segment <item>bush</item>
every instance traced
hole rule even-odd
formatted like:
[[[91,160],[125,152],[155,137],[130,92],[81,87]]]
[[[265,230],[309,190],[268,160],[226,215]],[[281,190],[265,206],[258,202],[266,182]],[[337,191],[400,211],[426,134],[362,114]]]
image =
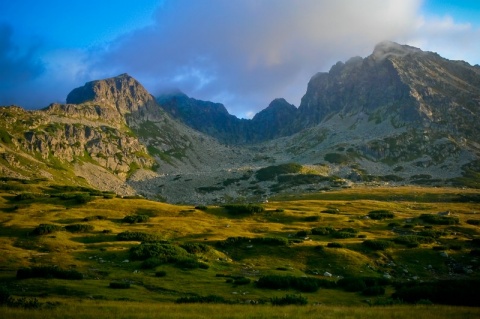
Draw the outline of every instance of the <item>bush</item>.
[[[133,260],[145,260],[153,257],[157,258],[163,262],[176,262],[180,258],[190,256],[183,248],[170,244],[151,242],[153,243],[144,242],[137,246],[131,247],[130,251],[130,255]]]
[[[460,306],[467,306],[478,307],[478,297],[480,294],[480,281],[477,279],[469,279],[467,280],[441,280],[434,282],[419,283],[401,284],[396,287],[396,292],[391,296],[394,298],[403,300],[404,302],[413,303],[417,303],[421,300],[429,300],[436,304],[444,304]]]
[[[432,214],[421,214],[419,218],[423,221],[427,223],[439,225],[452,225],[459,224],[459,218],[455,217],[447,216],[443,216]]]
[[[338,286],[346,291],[351,292],[361,292],[367,295],[371,292],[370,296],[374,295],[377,291],[378,294],[384,294],[385,290],[383,288],[383,293],[380,293],[381,290],[376,287],[381,287],[390,284],[389,280],[384,278],[364,277],[345,277],[337,281]]]
[[[228,204],[230,205],[225,205],[224,207],[230,214],[249,215],[250,215],[263,212],[265,210],[263,206],[259,205],[247,204]]]
[[[376,250],[384,250],[393,246],[393,244],[391,241],[383,240],[366,240],[361,243],[371,249]]]
[[[302,231],[298,231],[296,234],[297,237],[306,237],[312,232],[305,230],[300,230]]]
[[[338,214],[340,212],[339,209],[335,208],[336,209],[327,209],[322,211],[322,213],[333,214]]]
[[[248,278],[244,277],[238,277],[234,279],[233,284],[236,285],[246,285],[250,283],[252,281]]]
[[[81,233],[90,232],[94,230],[94,226],[86,224],[71,224],[73,225],[69,225],[65,226],[65,229],[70,232],[75,233]]]
[[[211,295],[207,296],[198,296],[182,297],[177,299],[175,303],[228,303],[223,297],[215,295]]]
[[[270,289],[295,289],[304,292],[312,292],[317,291],[319,287],[330,288],[336,288],[336,283],[332,281],[324,279],[320,279],[312,277],[301,277],[289,276],[269,275],[260,277],[256,283],[257,287],[261,288]]]
[[[150,234],[142,232],[133,232],[128,231],[117,234],[116,239],[120,241],[133,241],[150,242],[159,241],[160,239],[157,235],[153,234]]]
[[[420,243],[421,244],[429,244],[435,242],[435,240],[433,237],[429,237],[414,235],[405,235],[394,238],[393,240],[395,243],[405,245],[411,248],[418,247]]]
[[[29,193],[22,193],[17,195],[14,198],[14,200],[18,201],[23,200],[32,200],[40,198],[43,198],[47,196],[43,194]]]
[[[130,283],[128,282],[110,282],[109,287],[109,288],[116,289],[126,289],[130,288]]]
[[[329,242],[328,244],[327,242],[327,247],[332,248],[342,248],[344,247],[343,244],[336,242]]]
[[[260,237],[256,238],[242,237],[230,237],[223,241],[217,242],[217,245],[222,248],[244,244],[269,245],[267,246],[287,246],[289,242],[288,238],[276,237]]]
[[[74,197],[74,201],[79,204],[85,204],[93,200],[93,197],[88,194],[76,194]]]
[[[465,222],[468,224],[477,226],[480,225],[480,220],[476,220],[470,219]]]
[[[89,216],[84,218],[83,221],[88,222],[86,221],[101,220],[106,220],[107,218],[106,216],[98,215],[94,216]]]
[[[175,265],[176,267],[184,269],[195,269],[200,267],[200,262],[198,262],[196,258],[190,257],[181,257],[176,260]]]
[[[149,216],[147,215],[126,215],[122,220],[122,222],[130,223],[130,224],[147,222],[149,220]]]
[[[149,258],[143,261],[140,267],[143,269],[152,269],[166,262],[164,261],[166,260],[161,260],[157,258],[153,257],[151,258]]]
[[[328,235],[336,231],[333,227],[326,226],[328,227],[317,227],[312,229],[311,232],[314,235]]]
[[[307,222],[315,222],[319,220],[321,218],[318,216],[308,216],[303,219]]]
[[[200,243],[186,243],[179,246],[184,249],[189,253],[192,254],[206,253],[210,250],[210,246]]]
[[[50,234],[59,231],[63,231],[66,229],[63,227],[58,225],[50,224],[41,224],[35,228],[31,233],[31,234],[39,236],[38,235]]]
[[[160,271],[156,271],[155,276],[158,277],[165,277],[167,275],[166,271],[162,270]]]
[[[41,278],[52,278],[72,280],[79,280],[83,279],[83,274],[75,270],[68,270],[62,269],[56,266],[36,266],[28,268],[21,268],[17,270],[16,279]]]
[[[291,174],[299,173],[302,169],[302,165],[294,163],[286,163],[288,164],[284,164],[273,166],[271,166],[259,169],[255,174],[256,179],[260,181],[265,181],[274,180],[278,175]]]
[[[371,219],[378,220],[393,218],[394,218],[394,213],[390,211],[386,210],[375,210],[369,212],[368,215]]]
[[[300,295],[295,295],[291,294],[293,295],[287,295],[283,297],[279,298],[280,297],[274,297],[270,299],[272,305],[280,306],[285,305],[306,305],[308,302],[307,298]]]
[[[332,237],[335,238],[339,239],[354,238],[356,237],[356,234],[351,232],[341,231],[336,232],[332,233]]]
[[[209,210],[208,209],[208,207],[204,205],[199,205],[194,207],[196,208],[194,209],[205,211]]]

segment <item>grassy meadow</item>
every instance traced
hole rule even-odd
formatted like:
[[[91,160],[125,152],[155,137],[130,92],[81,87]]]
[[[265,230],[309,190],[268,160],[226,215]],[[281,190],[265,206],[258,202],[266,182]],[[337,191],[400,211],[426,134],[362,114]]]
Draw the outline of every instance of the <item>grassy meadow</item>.
[[[0,186],[0,286],[14,301],[11,306],[0,306],[0,316],[4,318],[135,318],[280,318],[291,317],[314,318],[414,318],[474,318],[480,315],[479,308],[440,305],[434,299],[411,302],[396,297],[396,291],[415,283],[449,280],[476,282],[480,279],[479,256],[480,191],[467,189],[407,187],[360,187],[329,192],[272,198],[258,213],[239,213],[217,206],[189,206],[173,205],[136,198],[122,198],[89,189],[49,185],[44,181],[29,183],[7,178]],[[288,303],[288,297],[304,306],[274,306]],[[33,299],[41,305],[27,309]]]

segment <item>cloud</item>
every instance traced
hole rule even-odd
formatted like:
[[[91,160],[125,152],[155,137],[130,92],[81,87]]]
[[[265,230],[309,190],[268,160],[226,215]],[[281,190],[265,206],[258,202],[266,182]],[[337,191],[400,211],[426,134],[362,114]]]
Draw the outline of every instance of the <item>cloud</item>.
[[[204,99],[223,98],[217,101],[225,104],[230,111],[241,116],[245,116],[266,107],[273,98],[284,97],[291,102],[298,105],[310,77],[318,71],[326,70],[338,60],[347,59],[352,55],[369,54],[377,42],[387,39],[395,39],[411,32],[418,19],[417,13],[421,2],[416,0],[398,1],[392,0],[338,1],[305,0],[294,2],[289,0],[259,1],[254,0],[228,1],[219,0],[199,1],[176,0],[166,3],[155,15],[155,24],[121,37],[102,52],[94,52],[92,69],[113,75],[118,73],[127,72],[141,80],[154,95],[165,89],[175,87],[194,97]]]
[[[16,83],[25,82],[29,82],[39,77],[45,70],[44,64],[38,59],[37,55],[40,45],[41,44],[37,41],[27,48],[22,50],[20,47],[13,42],[13,30],[8,24],[0,24],[0,100],[5,101],[15,101],[15,95],[11,91]]]
[[[153,24],[128,32],[108,43],[85,48],[59,47],[49,50],[34,42],[24,50],[18,49],[11,28],[0,26],[0,104],[16,103],[29,107],[44,106],[51,102],[64,102],[69,91],[89,81],[118,75],[126,72],[138,79],[154,95],[177,88],[194,98],[223,103],[231,113],[241,117],[249,117],[268,106],[274,98],[282,97],[298,106],[306,90],[309,79],[319,71],[327,71],[338,61],[344,61],[353,56],[368,56],[379,41],[390,40],[437,52],[450,59],[463,59],[477,64],[480,50],[480,31],[469,24],[457,23],[453,17],[425,16],[422,12],[423,0],[365,0],[361,1],[341,0],[230,0],[167,0],[154,12]]]

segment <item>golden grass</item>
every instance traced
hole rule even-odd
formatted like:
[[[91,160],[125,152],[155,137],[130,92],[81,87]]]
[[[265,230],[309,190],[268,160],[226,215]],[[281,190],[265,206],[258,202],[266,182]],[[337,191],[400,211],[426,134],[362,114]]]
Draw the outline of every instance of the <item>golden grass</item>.
[[[378,277],[383,275],[382,266],[387,260],[392,260],[423,280],[435,278],[425,267],[432,263],[436,270],[435,276],[448,277],[448,269],[443,258],[431,247],[436,244],[423,244],[414,249],[401,246],[382,252],[371,251],[362,246],[363,238],[336,239],[329,236],[315,235],[306,240],[284,247],[276,247],[257,245],[219,248],[214,244],[229,237],[279,237],[295,239],[298,231],[321,226],[331,226],[337,228],[354,228],[369,239],[390,239],[397,236],[387,224],[394,222],[404,225],[406,220],[423,214],[449,210],[462,221],[459,226],[434,226],[450,233],[438,240],[444,245],[455,244],[464,247],[459,251],[447,250],[458,260],[469,260],[469,240],[480,236],[480,227],[464,223],[468,219],[480,219],[473,212],[480,212],[480,204],[467,202],[451,202],[452,195],[479,193],[471,190],[408,187],[378,188],[359,188],[279,199],[265,205],[266,213],[242,217],[232,216],[220,207],[211,207],[206,211],[197,210],[190,206],[179,206],[139,199],[98,199],[83,205],[75,205],[59,199],[44,199],[15,202],[12,194],[0,194],[0,282],[8,282],[16,296],[36,296],[42,302],[58,299],[67,304],[51,310],[34,311],[0,308],[7,315],[2,317],[21,317],[30,314],[32,318],[58,318],[73,313],[79,318],[104,317],[87,308],[95,307],[119,315],[114,318],[128,318],[138,314],[140,318],[160,314],[166,318],[193,318],[196,314],[215,318],[216,312],[232,314],[230,318],[279,318],[283,315],[294,317],[296,312],[307,318],[374,318],[406,318],[419,317],[405,307],[370,308],[361,306],[365,297],[359,294],[330,289],[321,289],[318,293],[304,293],[310,304],[321,303],[318,307],[217,306],[174,305],[170,303],[182,296],[194,294],[204,295],[217,294],[228,300],[266,300],[296,291],[259,290],[253,283],[237,287],[216,276],[217,273],[247,276],[254,281],[261,275],[270,274],[323,277],[325,270],[337,276],[357,275]],[[209,244],[213,250],[198,257],[209,265],[209,269],[182,270],[170,265],[163,265],[154,269],[142,270],[139,261],[123,263],[129,256],[128,249],[139,242],[118,242],[115,235],[128,230],[156,234],[175,243],[196,242]],[[21,267],[44,264],[77,269],[89,277],[81,281],[68,281],[45,279],[14,280],[16,270]],[[51,223],[64,226],[73,223],[84,223],[83,218],[96,215],[106,216],[107,220],[93,220],[86,223],[95,226],[94,232],[74,234],[63,232],[40,236],[29,236],[29,232],[40,223]],[[442,307],[443,311],[436,313],[429,308],[415,307],[422,314],[421,318],[438,318],[456,309],[469,318],[469,308]],[[393,220],[377,221],[363,218],[368,212],[376,209],[387,209],[396,213]],[[147,214],[152,217],[145,223],[129,225],[120,221],[129,214]],[[133,282],[132,288],[122,291],[109,289],[108,284],[113,280],[128,280]],[[332,241],[344,243],[344,248],[316,250],[315,246],[325,246]],[[168,275],[163,278],[155,278],[155,270],[165,270]],[[330,208],[338,208],[339,214],[330,214],[323,212]],[[111,301],[122,297],[130,301],[122,303]],[[332,307],[326,305],[357,306],[352,308]],[[88,298],[102,298],[107,300],[93,301]],[[77,310],[73,300],[80,302]],[[398,317],[393,308],[401,311]],[[479,278],[477,272],[470,277]],[[155,302],[168,302],[158,306]]]
[[[0,317],[5,318],[54,319],[59,318],[98,319],[157,318],[174,319],[203,318],[207,319],[218,318],[231,319],[260,318],[294,318],[337,319],[341,318],[358,319],[370,318],[381,319],[438,319],[442,318],[457,319],[477,319],[480,315],[480,308],[438,306],[400,306],[378,307],[359,306],[351,307],[325,306],[325,305],[297,307],[291,306],[276,307],[264,305],[181,305],[165,303],[143,303],[99,301],[82,301],[75,303],[71,303],[58,306],[52,309],[28,310],[0,307]]]

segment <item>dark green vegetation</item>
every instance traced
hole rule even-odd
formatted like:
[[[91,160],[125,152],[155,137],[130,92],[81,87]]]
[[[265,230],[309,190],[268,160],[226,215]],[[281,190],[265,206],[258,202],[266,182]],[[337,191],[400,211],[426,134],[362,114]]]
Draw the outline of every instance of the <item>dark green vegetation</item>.
[[[103,302],[121,300],[147,302],[219,304],[230,305],[240,303],[279,305],[299,305],[319,303],[334,305],[363,305],[367,298],[370,305],[384,305],[404,303],[428,303],[472,306],[473,300],[466,295],[478,295],[480,275],[480,231],[475,213],[480,207],[478,202],[470,200],[479,194],[474,191],[453,189],[417,189],[414,202],[408,189],[357,189],[353,199],[351,189],[311,195],[309,199],[289,199],[261,204],[229,204],[222,206],[175,206],[138,199],[108,198],[91,190],[45,187],[43,192],[36,184],[25,184],[22,192],[3,193],[0,197],[0,247],[5,254],[0,282],[7,291],[4,303],[13,308],[45,308],[50,301],[68,304],[74,300],[98,299]],[[88,193],[92,199],[81,204],[74,198],[80,192]]]

